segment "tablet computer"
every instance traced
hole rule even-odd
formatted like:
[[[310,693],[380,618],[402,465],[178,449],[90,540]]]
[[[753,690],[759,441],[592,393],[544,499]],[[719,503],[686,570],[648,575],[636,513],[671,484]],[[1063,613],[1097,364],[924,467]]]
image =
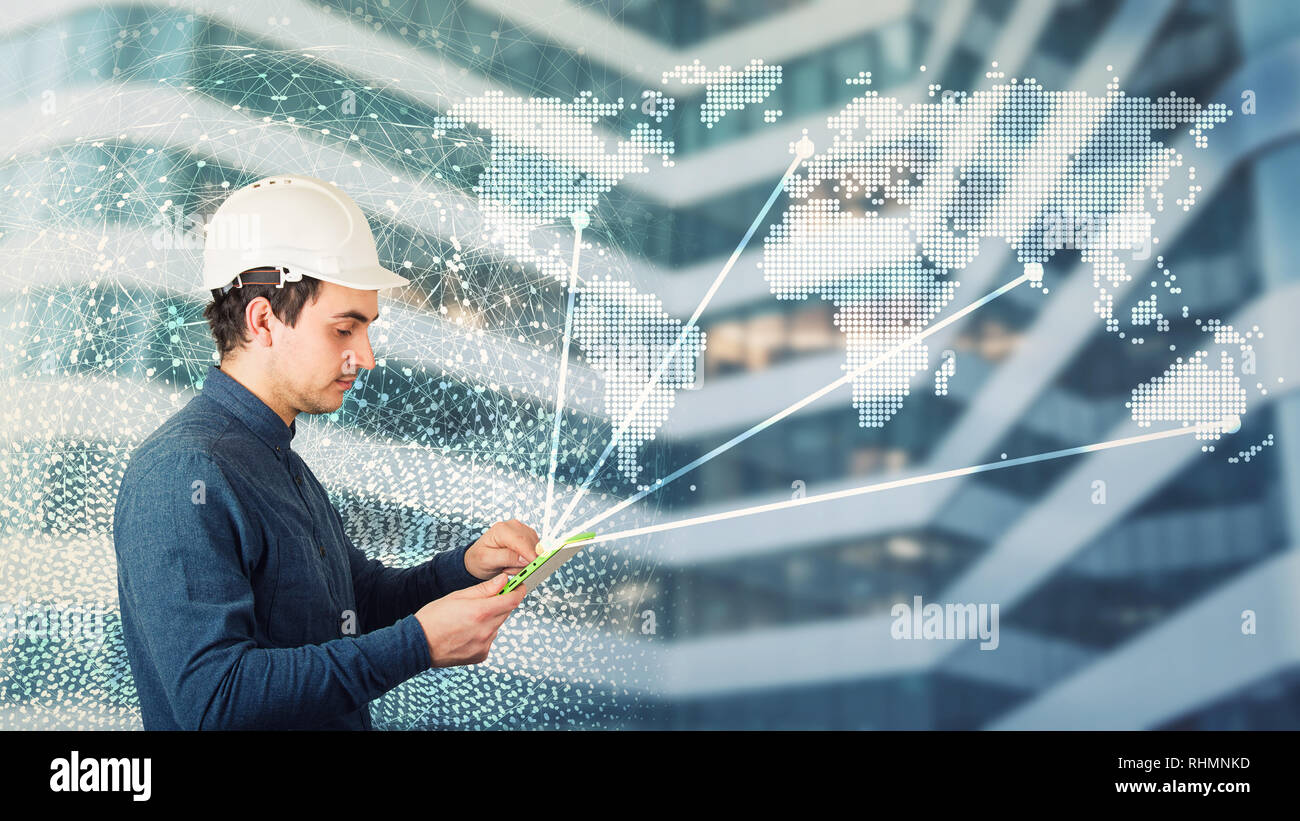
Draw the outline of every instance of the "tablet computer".
[[[519,573],[510,580],[498,595],[511,591],[526,581],[530,589],[534,589],[560,566],[578,552],[585,542],[595,537],[595,532],[585,532],[571,537],[536,558]]]

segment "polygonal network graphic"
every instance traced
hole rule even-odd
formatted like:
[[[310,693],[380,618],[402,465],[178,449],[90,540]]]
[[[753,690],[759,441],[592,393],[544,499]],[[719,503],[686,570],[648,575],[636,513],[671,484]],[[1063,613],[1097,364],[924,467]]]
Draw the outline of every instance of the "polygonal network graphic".
[[[194,35],[194,14],[159,7],[122,28],[116,21],[86,24],[121,45],[100,53],[53,49],[61,77],[103,83],[86,92],[62,85],[37,104],[49,108],[0,155],[3,419],[0,595],[44,620],[42,636],[0,637],[0,698],[36,726],[56,704],[88,727],[128,727],[139,713],[118,625],[111,531],[116,490],[133,447],[200,390],[215,357],[198,280],[206,221],[229,192],[270,173],[301,172],[335,182],[366,211],[384,264],[411,280],[401,291],[386,292],[370,337],[377,355],[336,414],[299,420],[294,446],[326,485],[357,546],[394,567],[467,543],[498,519],[540,522],[552,480],[560,508],[572,500],[607,447],[618,454],[572,511],[573,522],[598,515],[675,467],[649,445],[674,412],[676,393],[693,386],[707,339],[640,281],[627,251],[647,227],[607,220],[606,203],[642,174],[674,172],[673,98],[662,90],[605,100],[589,89],[502,91],[378,48],[353,48],[351,74],[331,39],[297,34],[308,24],[275,18],[279,44],[249,45],[219,8],[203,33],[179,48],[176,34]],[[880,428],[903,409],[913,376],[929,366],[928,346],[908,341],[938,319],[959,292],[958,279],[995,240],[1011,247],[1031,286],[1047,292],[1052,258],[1068,248],[1089,266],[1097,290],[1093,309],[1111,332],[1137,346],[1161,339],[1175,315],[1176,277],[1150,248],[1152,217],[1176,168],[1190,177],[1171,207],[1192,208],[1198,189],[1188,156],[1230,112],[1186,97],[1134,98],[1113,86],[1101,97],[1014,80],[972,93],[930,89],[936,102],[908,105],[869,89],[830,120],[834,141],[817,153],[791,133],[798,171],[784,181],[785,210],[764,238],[762,272],[775,299],[823,298],[835,304],[860,425]],[[636,641],[624,623],[656,565],[631,548],[605,546],[579,554],[507,622],[486,664],[423,673],[374,702],[375,725],[382,728],[619,726],[633,693],[653,693],[661,675],[652,645]],[[1207,344],[1132,393],[1133,420],[1201,425],[1246,412],[1236,366],[1259,335],[1206,319]],[[782,68],[756,59],[740,70],[694,64],[667,68],[662,79],[706,88],[697,129],[767,100],[782,81]],[[1124,255],[1156,255],[1159,280],[1122,325],[1112,292],[1131,277]],[[605,524],[612,531],[658,518],[657,495]],[[438,27],[404,20],[400,32],[442,50]],[[935,373],[934,391],[945,394],[956,363],[946,358]],[[352,14],[340,4],[321,4],[312,25]],[[559,393],[559,364],[568,349],[567,382]],[[846,82],[870,86],[865,69]],[[1187,150],[1164,141],[1187,134]]]

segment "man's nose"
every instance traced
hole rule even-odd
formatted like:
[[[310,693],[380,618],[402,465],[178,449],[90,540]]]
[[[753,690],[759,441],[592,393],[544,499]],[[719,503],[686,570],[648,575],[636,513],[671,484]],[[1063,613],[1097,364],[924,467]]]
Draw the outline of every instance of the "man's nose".
[[[357,357],[357,367],[369,370],[374,368],[376,364],[374,358],[372,348],[369,341],[368,334],[364,333],[361,336],[361,340],[356,351]]]
[[[354,373],[360,369],[372,370],[375,366],[373,354],[367,335],[362,334],[358,342],[344,353],[344,370],[348,373]]]

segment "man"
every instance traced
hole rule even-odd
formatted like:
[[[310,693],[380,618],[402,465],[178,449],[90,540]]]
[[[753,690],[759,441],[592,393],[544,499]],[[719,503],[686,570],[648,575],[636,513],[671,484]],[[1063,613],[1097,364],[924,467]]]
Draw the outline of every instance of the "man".
[[[297,414],[335,412],[359,369],[375,367],[366,331],[378,317],[377,290],[406,284],[406,279],[380,267],[373,237],[361,211],[338,187],[310,177],[281,174],[232,193],[213,217],[205,244],[204,283],[214,296],[205,313],[220,351],[220,366],[209,369],[198,395],[137,447],[125,474],[113,518],[124,638],[146,729],[273,728],[371,729],[368,702],[425,669],[482,662],[502,623],[523,598],[523,588],[497,596],[509,577],[538,555],[537,532],[515,520],[495,524],[470,546],[439,553],[424,565],[398,571],[366,558],[346,535],[343,522],[311,470],[292,449]]]

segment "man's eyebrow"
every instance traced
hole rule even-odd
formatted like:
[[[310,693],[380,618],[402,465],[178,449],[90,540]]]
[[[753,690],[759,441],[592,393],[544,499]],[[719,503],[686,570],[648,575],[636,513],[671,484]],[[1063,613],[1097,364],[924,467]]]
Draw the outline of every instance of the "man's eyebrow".
[[[379,319],[379,314],[378,313],[372,318],[369,319],[360,312],[355,310],[350,310],[333,315],[334,319],[349,318],[354,319],[360,322],[369,322]]]

